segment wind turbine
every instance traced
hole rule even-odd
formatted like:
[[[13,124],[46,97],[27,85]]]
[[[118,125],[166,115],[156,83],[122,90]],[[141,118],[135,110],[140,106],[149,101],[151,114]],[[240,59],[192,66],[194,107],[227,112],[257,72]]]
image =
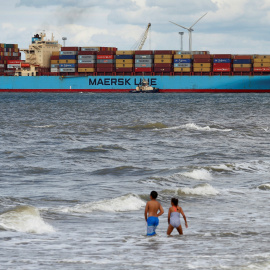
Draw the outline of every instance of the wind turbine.
[[[192,51],[192,32],[194,31],[193,27],[205,16],[206,16],[208,12],[206,13],[202,16],[192,25],[188,28],[180,25],[171,21],[169,21],[169,22],[178,26],[189,31],[189,51]]]

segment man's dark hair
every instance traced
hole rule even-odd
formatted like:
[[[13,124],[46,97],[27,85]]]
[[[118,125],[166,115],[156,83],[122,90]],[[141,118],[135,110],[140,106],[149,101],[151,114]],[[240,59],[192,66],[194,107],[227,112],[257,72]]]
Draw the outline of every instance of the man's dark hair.
[[[178,206],[178,199],[174,198],[172,198],[171,201],[172,202],[174,206]]]
[[[155,191],[152,191],[150,194],[153,199],[156,199],[158,195],[159,194]]]

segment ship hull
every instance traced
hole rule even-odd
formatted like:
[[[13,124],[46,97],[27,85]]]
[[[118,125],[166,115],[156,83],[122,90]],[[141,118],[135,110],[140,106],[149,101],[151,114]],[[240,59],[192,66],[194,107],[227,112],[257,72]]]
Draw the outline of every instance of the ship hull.
[[[141,82],[143,76],[94,76],[74,77],[70,76],[66,77],[50,76],[24,77],[3,76],[0,79],[0,92],[95,92],[99,93],[104,92],[110,93],[111,92],[130,92],[130,90],[134,90]],[[203,92],[214,93],[229,92],[227,93],[261,92],[270,92],[270,75],[260,76],[248,76],[245,75],[241,76],[151,76],[145,77],[151,86],[159,88],[159,93],[167,93],[194,92],[198,93]]]

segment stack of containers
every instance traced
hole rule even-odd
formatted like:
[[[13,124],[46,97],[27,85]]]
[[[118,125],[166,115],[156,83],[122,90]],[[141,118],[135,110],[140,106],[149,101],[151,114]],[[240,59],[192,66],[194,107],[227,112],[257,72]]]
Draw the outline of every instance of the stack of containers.
[[[18,44],[1,44],[1,52],[0,50],[1,55],[0,64],[0,68],[1,72],[10,73],[12,73],[16,71],[14,70],[21,68],[21,62],[22,62],[21,58],[21,54],[18,48]]]
[[[73,73],[77,72],[77,57],[79,49],[78,47],[61,47],[61,49],[59,57],[59,69],[61,73]]]
[[[94,73],[96,70],[97,53],[100,49],[100,47],[82,47],[80,51],[78,53],[78,72],[80,73],[84,72],[89,73]]]
[[[59,73],[60,69],[59,71],[59,57],[60,53],[59,51],[55,51],[51,53],[53,54],[52,55],[50,59],[51,61],[50,72],[55,73]]]
[[[231,72],[231,55],[229,54],[215,54],[217,55],[213,55],[213,72]]]
[[[162,50],[157,50],[155,51],[154,52],[154,72],[157,73],[168,73],[172,71],[172,62],[174,51]]]
[[[123,72],[128,73],[133,72],[134,62],[134,51],[124,51],[118,50],[120,51],[116,51],[116,55],[115,57],[116,61],[115,65],[117,74],[118,73]]]
[[[176,51],[174,55],[174,72],[191,72],[192,70],[192,54],[189,53],[185,53],[181,51]]]
[[[252,55],[235,55],[233,61],[233,71],[236,72],[251,72],[252,68],[252,59],[253,59]]]
[[[253,71],[256,72],[270,72],[270,55],[255,55],[253,67]]]
[[[0,43],[0,73],[3,73],[5,69],[4,54],[4,44]]]
[[[211,55],[209,54],[194,54],[193,57],[194,58],[193,63],[193,71],[196,72],[211,72]]]
[[[111,50],[106,50],[106,48],[98,52],[97,53],[97,67],[96,71],[99,73],[110,73],[114,72],[115,56],[115,51]]]
[[[153,55],[153,51],[149,50],[138,50],[140,51],[135,51],[135,73],[151,73],[153,70],[153,64],[154,60]]]

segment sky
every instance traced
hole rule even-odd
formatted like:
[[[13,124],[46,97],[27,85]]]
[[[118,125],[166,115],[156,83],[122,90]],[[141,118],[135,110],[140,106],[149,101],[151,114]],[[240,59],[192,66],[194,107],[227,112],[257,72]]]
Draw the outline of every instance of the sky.
[[[170,23],[172,21],[188,28],[198,19],[207,12],[206,16],[201,19],[194,27],[192,35],[192,50],[205,50],[211,53],[254,54],[270,54],[270,0],[133,0],[7,0],[1,0],[0,31],[0,43],[16,43],[21,48],[28,48],[33,35],[45,30],[49,39],[53,33],[58,42],[62,44],[62,37],[67,37],[66,46],[101,46],[116,47],[120,50],[127,50],[134,49],[134,45],[139,41],[148,24],[151,23],[151,29],[143,49],[148,50],[180,50],[180,38],[179,31],[184,31],[183,40],[184,50],[188,50],[189,44],[188,31]]]

